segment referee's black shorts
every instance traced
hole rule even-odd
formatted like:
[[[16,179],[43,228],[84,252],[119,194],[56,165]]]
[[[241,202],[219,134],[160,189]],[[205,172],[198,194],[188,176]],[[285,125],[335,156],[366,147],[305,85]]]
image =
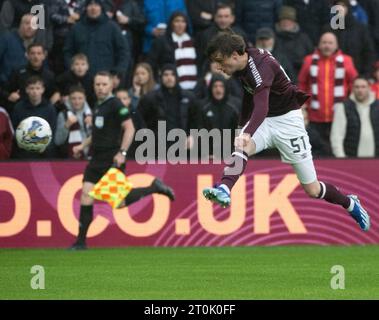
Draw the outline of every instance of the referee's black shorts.
[[[116,150],[94,153],[92,158],[89,162],[86,168],[84,173],[83,182],[89,182],[95,184],[101,179],[104,175],[114,164],[113,159],[117,152]]]

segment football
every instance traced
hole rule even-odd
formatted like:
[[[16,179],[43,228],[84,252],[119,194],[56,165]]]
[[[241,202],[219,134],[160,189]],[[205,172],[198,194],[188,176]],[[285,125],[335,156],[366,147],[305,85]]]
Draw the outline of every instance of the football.
[[[48,122],[42,118],[32,116],[34,117],[29,117],[20,122],[16,130],[16,140],[19,147],[20,148],[28,151],[41,153],[44,152],[51,141],[52,137],[52,131],[50,126]]]

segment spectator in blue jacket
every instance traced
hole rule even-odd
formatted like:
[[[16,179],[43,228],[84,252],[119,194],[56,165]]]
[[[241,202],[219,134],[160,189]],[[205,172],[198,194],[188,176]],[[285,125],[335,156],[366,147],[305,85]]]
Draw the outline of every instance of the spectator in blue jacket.
[[[10,76],[13,71],[23,66],[27,63],[26,52],[27,47],[35,41],[36,30],[33,29],[31,25],[32,15],[25,15],[22,19],[18,30],[9,31],[4,33],[0,35],[0,86],[2,86],[8,81]]]
[[[361,4],[356,1],[358,0],[350,0],[350,3],[352,11],[353,16],[357,19],[356,20],[363,24],[368,25],[368,16],[366,11],[362,6]]]
[[[143,53],[147,54],[150,50],[152,44],[152,40],[157,37],[164,35],[167,27],[167,24],[173,12],[178,11],[183,12],[187,14],[186,6],[184,0],[144,0],[144,10],[147,23],[145,27],[145,35],[143,49]]]
[[[0,15],[0,31],[10,30],[18,27],[24,15],[29,14],[35,13],[37,15],[44,14],[44,24],[43,28],[40,27],[37,31],[38,42],[44,45],[47,50],[51,50],[53,43],[53,36],[49,18],[50,14],[50,0],[5,0],[1,8]],[[32,12],[33,7],[37,9],[36,12]],[[42,5],[43,7],[43,11],[39,10]],[[38,8],[34,6],[41,6]],[[38,23],[42,22],[38,20]]]
[[[109,19],[105,13],[102,0],[86,0],[86,14],[71,30],[66,39],[64,49],[65,64],[68,69],[73,56],[79,53],[83,53],[88,57],[90,68],[90,73],[93,74],[101,70],[109,71],[113,69],[123,73],[125,75],[128,70],[130,65],[131,51],[125,38],[122,34],[119,26],[113,21]]]
[[[255,43],[255,37],[257,30],[263,27],[267,27],[273,29],[275,24],[278,20],[279,11],[282,5],[282,0],[236,0],[236,24],[239,25],[248,35],[250,43]]]

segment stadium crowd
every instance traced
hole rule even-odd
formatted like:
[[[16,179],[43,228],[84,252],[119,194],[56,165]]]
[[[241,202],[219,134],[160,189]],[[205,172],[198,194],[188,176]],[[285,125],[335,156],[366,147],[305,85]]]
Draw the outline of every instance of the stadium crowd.
[[[189,129],[196,128],[216,129],[237,128],[241,105],[242,90],[239,81],[220,72],[217,65],[209,63],[203,53],[211,38],[220,31],[230,29],[243,36],[248,45],[268,50],[276,57],[294,83],[312,96],[303,108],[306,126],[310,137],[314,155],[318,157],[379,157],[379,0],[126,0],[0,0],[0,160],[17,159],[75,158],[84,159],[90,156],[91,150],[81,147],[81,153],[72,151],[91,135],[92,120],[96,105],[92,81],[98,71],[108,71],[112,76],[115,94],[130,111],[136,129],[149,128],[156,132],[159,119],[167,122],[167,129],[180,128],[189,133]],[[14,138],[14,132],[20,122],[28,116],[40,116],[48,121],[54,133],[53,142],[43,154],[34,154],[18,148]],[[45,16],[44,29],[33,29],[31,10],[34,5],[43,5]],[[342,10],[345,19],[343,29],[336,29],[330,24],[334,17],[331,8],[336,5]]]

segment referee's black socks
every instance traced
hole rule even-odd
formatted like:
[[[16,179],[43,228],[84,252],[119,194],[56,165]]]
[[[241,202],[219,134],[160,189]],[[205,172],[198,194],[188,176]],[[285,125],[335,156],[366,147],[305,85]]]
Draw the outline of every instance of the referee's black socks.
[[[125,206],[128,206],[138,201],[147,196],[156,192],[157,192],[155,186],[151,185],[151,186],[143,188],[138,188],[132,189],[125,199]]]
[[[79,233],[76,244],[85,244],[87,232],[92,221],[93,217],[93,205],[81,205],[80,209],[79,228]]]

